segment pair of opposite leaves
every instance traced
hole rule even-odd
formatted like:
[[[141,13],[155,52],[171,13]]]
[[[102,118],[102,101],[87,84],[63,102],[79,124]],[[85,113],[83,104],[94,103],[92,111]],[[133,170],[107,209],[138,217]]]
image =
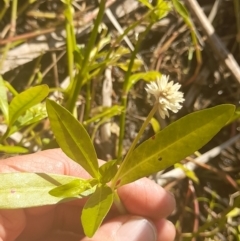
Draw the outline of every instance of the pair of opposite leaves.
[[[78,163],[94,178],[90,180],[84,180],[61,175],[49,174],[20,173],[4,174],[0,175],[1,182],[0,195],[0,208],[16,208],[37,206],[57,203],[75,198],[92,194],[85,206],[82,213],[82,223],[87,236],[92,236],[95,232],[112,205],[114,197],[114,189],[143,177],[164,169],[178,162],[200,148],[205,144],[227,123],[234,113],[235,107],[227,104],[192,113],[171,124],[160,132],[137,147],[122,164],[118,168],[114,161],[107,163],[99,168],[96,153],[87,132],[81,124],[65,109],[51,100],[47,100],[47,110],[53,132],[59,145],[65,153],[65,154]],[[111,180],[116,185],[111,188],[105,184]]]

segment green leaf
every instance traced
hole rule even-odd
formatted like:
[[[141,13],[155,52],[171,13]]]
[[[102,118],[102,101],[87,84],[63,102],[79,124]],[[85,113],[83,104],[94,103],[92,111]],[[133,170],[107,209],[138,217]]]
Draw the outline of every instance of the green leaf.
[[[140,2],[144,5],[150,9],[153,9],[153,7],[149,2],[148,0],[137,0]]]
[[[46,143],[46,138],[45,140],[43,139],[42,141],[44,144],[42,148],[42,150],[46,150],[51,149],[59,148],[59,146],[56,140],[57,139],[49,139],[49,142]]]
[[[117,61],[125,55],[130,53],[130,50],[121,46],[106,59],[106,57],[108,54],[108,52],[106,51],[102,51],[99,53],[98,53],[96,57],[97,61],[93,62],[88,68],[88,70],[92,73],[89,73],[89,78],[91,78],[95,76],[99,73],[99,69],[104,65],[110,65],[117,66]],[[96,70],[93,72],[91,71]],[[79,69],[81,67],[80,65]]]
[[[8,146],[0,145],[0,152],[2,152],[10,154],[19,154],[28,153],[29,151],[28,149],[20,146]]]
[[[154,131],[155,134],[159,132],[161,128],[159,123],[155,118],[151,118],[150,122]]]
[[[235,112],[234,113],[234,114],[230,119],[227,124],[229,124],[235,121],[240,118],[240,107],[237,107]]]
[[[94,117],[91,118],[84,122],[84,125],[87,125],[93,122],[100,120],[102,118],[110,118],[117,115],[120,115],[124,108],[124,107],[117,105],[115,105],[111,107],[107,107],[101,106],[92,110],[91,113]]]
[[[49,89],[47,85],[42,85],[34,87],[33,87],[19,94],[15,97],[14,97],[9,106],[9,126],[12,126],[17,119],[27,110],[35,105],[39,103],[46,98],[49,92]]]
[[[103,186],[98,186],[94,194],[89,198],[84,207],[82,212],[81,219],[85,235],[89,237],[92,237],[101,224],[103,220],[112,206],[114,193],[113,194],[112,189],[105,185]]]
[[[40,121],[41,120],[47,117],[47,113],[46,111],[45,104],[41,103],[37,104],[39,105],[34,106],[27,110],[25,114],[22,116],[20,116],[11,128],[9,132],[8,136],[14,133],[24,127]]]
[[[187,10],[183,4],[178,0],[172,0],[173,5],[176,11],[186,20],[190,20],[188,11]]]
[[[92,187],[88,180],[76,179],[68,183],[57,187],[49,191],[49,194],[54,196],[57,197],[73,197],[79,195],[84,196],[81,194],[86,194],[86,191],[89,191],[89,189],[91,194],[93,192]]]
[[[114,53],[112,57],[114,58],[118,57],[118,58],[122,57],[122,56],[130,53],[130,52],[129,48],[123,47],[125,46],[120,45]]]
[[[90,53],[89,60],[89,61],[93,61],[92,60],[97,58],[98,56],[98,54],[100,51],[101,50],[108,44],[111,42],[111,37],[109,36],[106,37],[101,39],[100,40],[96,47],[93,48]]]
[[[236,207],[232,209],[226,216],[226,217],[230,218],[239,217],[240,213],[240,208]]]
[[[7,123],[8,121],[8,108],[9,108],[8,104],[7,93],[7,89],[4,84],[4,81],[1,75],[0,76],[0,108],[3,114],[6,121]]]
[[[83,50],[82,46],[75,46],[75,49],[73,53],[74,58],[74,62],[78,67],[79,69],[81,66],[82,62],[84,58]]]
[[[178,0],[172,0],[173,5],[175,9],[181,17],[182,17],[185,22],[189,27],[193,27],[193,25],[189,14],[188,11],[182,3]]]
[[[154,13],[157,18],[156,20],[160,20],[161,19],[167,15],[171,9],[171,4],[170,6],[169,2],[161,0],[158,0],[157,2],[156,11],[154,11]]]
[[[48,99],[46,102],[47,111],[50,119],[51,128],[54,134],[59,145],[66,155],[76,162],[80,164],[91,176],[97,178],[99,177],[98,166],[98,162],[95,150],[88,134],[82,124],[77,121],[71,113],[64,108],[53,101]]]
[[[137,59],[135,59],[133,64],[132,71],[133,72],[138,71],[143,64],[141,60]],[[116,67],[117,66],[123,70],[126,71],[128,70],[128,65],[129,67],[130,60],[125,61],[127,62],[121,63],[116,63]]]
[[[183,165],[180,163],[176,163],[174,166],[174,168],[178,168],[182,169],[187,177],[196,183],[199,184],[199,180],[194,171],[188,169]]]
[[[117,164],[117,160],[113,160],[109,161],[103,164],[99,169],[100,174],[101,176],[101,180],[100,178],[101,183],[105,184],[109,182],[110,182],[117,172],[118,169]]]
[[[9,209],[22,208],[55,204],[81,198],[79,195],[73,198],[69,198],[55,197],[49,194],[49,191],[57,186],[65,184],[77,179],[76,177],[67,176],[63,175],[52,174],[40,173],[2,173],[0,176],[0,209]],[[86,183],[86,180],[79,179],[81,183],[81,180]]]
[[[128,92],[132,87],[132,86],[140,80],[144,80],[148,82],[153,81],[161,77],[161,73],[160,73],[156,71],[150,71],[148,72],[144,72],[133,74],[130,76],[127,86],[126,91]]]
[[[226,123],[230,119],[234,112],[235,106],[226,104],[192,113],[176,121],[137,147],[130,155],[128,160],[124,160],[119,169],[118,173],[114,179],[115,183],[119,186],[132,182],[138,179],[164,169],[180,161],[200,148],[208,142]]]

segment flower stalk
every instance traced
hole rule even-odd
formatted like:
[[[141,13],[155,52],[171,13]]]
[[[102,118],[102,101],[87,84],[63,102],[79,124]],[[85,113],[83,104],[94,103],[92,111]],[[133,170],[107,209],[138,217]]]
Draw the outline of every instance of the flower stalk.
[[[158,109],[158,105],[159,104],[155,103],[152,109],[143,123],[138,133],[130,147],[130,148],[127,153],[123,161],[123,163],[128,161],[129,158],[131,153],[132,153],[138,142],[144,131],[151,120],[151,119]],[[117,185],[118,175],[116,175],[112,181],[111,186],[114,190]],[[121,167],[124,165],[120,165],[118,172],[119,173],[121,173]]]
[[[133,151],[137,144],[144,131],[149,123],[156,112],[158,108],[158,104],[156,103],[155,103],[152,109],[149,113],[147,117],[143,123],[138,133],[130,147],[129,151],[127,153],[126,158],[125,156],[124,161],[128,161],[127,160],[129,157],[132,151]]]
[[[121,173],[121,169],[124,167],[124,163],[126,163],[130,157],[136,146],[139,140],[147,126],[156,112],[158,110],[161,117],[164,118],[167,116],[169,117],[169,110],[175,113],[183,107],[180,103],[184,102],[183,93],[179,91],[181,85],[177,83],[175,85],[173,81],[168,82],[169,76],[162,75],[160,78],[155,81],[149,83],[145,89],[148,93],[153,95],[155,98],[155,102],[153,107],[141,127],[138,133],[130,147],[122,163],[119,168],[117,173],[113,179],[111,185],[111,189],[115,189],[118,184],[119,174]]]

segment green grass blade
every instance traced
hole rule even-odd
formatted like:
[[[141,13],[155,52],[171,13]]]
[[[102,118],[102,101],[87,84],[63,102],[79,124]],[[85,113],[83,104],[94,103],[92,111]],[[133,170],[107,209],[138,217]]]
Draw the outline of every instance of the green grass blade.
[[[0,145],[0,152],[11,154],[21,154],[30,152],[27,150],[29,149],[19,146],[12,146]]]
[[[117,174],[114,179],[114,182],[119,186],[132,182],[140,178],[164,169],[178,162],[203,146],[224,126],[234,113],[235,106],[226,104],[218,106],[208,109],[199,111],[188,115],[173,123],[143,143],[131,153],[127,161],[122,163]]]
[[[98,162],[95,150],[88,134],[82,124],[77,121],[71,113],[64,108],[53,101],[47,99],[46,104],[47,110],[51,125],[52,130],[54,134],[59,145],[67,156],[68,156],[73,160],[78,163],[93,177],[97,178],[99,177],[98,166]]]

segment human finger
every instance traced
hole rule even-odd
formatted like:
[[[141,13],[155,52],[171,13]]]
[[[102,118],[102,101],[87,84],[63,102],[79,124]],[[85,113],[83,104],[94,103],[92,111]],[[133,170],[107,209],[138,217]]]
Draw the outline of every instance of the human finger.
[[[73,161],[68,157],[65,154],[61,149],[50,149],[52,150],[47,150],[31,154],[19,156],[12,157],[1,161],[0,164],[0,173],[23,172],[41,172],[68,175],[85,178],[89,178],[90,176],[80,165]]]
[[[121,187],[118,190],[118,192],[123,204],[129,213],[137,215],[142,216],[148,217],[152,219],[161,219],[166,217],[170,215],[174,210],[176,205],[174,196],[163,188],[151,180],[147,178],[143,178],[134,182]]]
[[[175,237],[175,229],[172,223],[164,219],[159,222],[156,227],[151,221],[140,217],[132,216],[123,216],[110,221],[99,228],[95,235],[91,238],[86,237],[82,235],[77,235],[70,232],[59,231],[54,231],[47,236],[43,239],[37,241],[66,241],[64,240],[73,241],[126,241],[169,241],[173,241]]]
[[[137,215],[144,216],[149,215],[150,218],[165,217],[171,213],[175,206],[175,201],[173,197],[162,188],[160,186],[146,178],[145,178],[119,188],[118,192],[122,201],[126,208],[129,212]],[[1,162],[0,163],[0,172],[14,172],[18,171],[39,172],[54,173],[67,175],[76,176],[84,178],[90,178],[89,174],[79,165],[66,156],[60,149],[52,149],[28,155],[21,156],[9,158]],[[36,209],[40,212],[41,212],[41,209]],[[82,203],[80,200],[80,206]]]
[[[113,219],[103,224],[97,231],[95,235],[91,238],[86,237],[81,239],[81,241],[103,241],[101,240],[110,241],[147,241],[145,240],[152,241],[173,241],[175,236],[175,229],[173,225],[167,220],[163,219],[156,224],[149,220],[143,217],[137,216],[127,215],[123,215],[125,216],[120,216]]]
[[[171,211],[175,203],[168,195],[165,191],[154,183],[147,179],[138,180],[138,181],[120,188],[119,190],[119,194],[127,210],[132,214],[146,216],[150,218],[154,218],[159,219],[168,215]],[[0,172],[26,171],[35,172],[39,172],[39,171],[63,174],[88,178],[89,176],[80,166],[69,158],[59,149],[55,149],[29,155],[10,158],[0,163]],[[26,209],[27,214],[36,215],[40,215],[45,212],[48,213],[54,206],[49,206],[45,207]],[[66,220],[67,219],[69,211],[64,212]],[[77,216],[77,225],[79,225],[79,214]],[[164,206],[166,202],[168,205]],[[80,204],[82,207],[83,202]]]
[[[17,209],[19,210],[0,210],[0,240],[9,241],[14,241],[18,236],[24,229],[26,224],[26,220],[24,212],[22,209]]]

